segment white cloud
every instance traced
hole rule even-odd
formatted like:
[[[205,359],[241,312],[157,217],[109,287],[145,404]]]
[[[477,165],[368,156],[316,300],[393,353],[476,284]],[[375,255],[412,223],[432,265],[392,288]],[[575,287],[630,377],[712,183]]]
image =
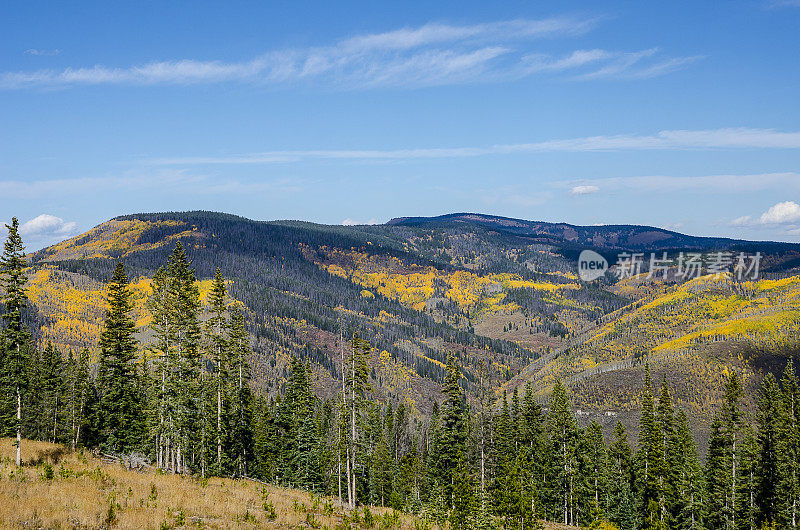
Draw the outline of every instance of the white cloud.
[[[578,181],[565,181],[554,184],[559,187],[595,186],[613,190],[631,191],[643,193],[666,192],[694,192],[743,193],[766,190],[783,189],[795,189],[800,190],[800,174],[791,172],[777,173],[734,175],[680,176],[648,176],[614,177],[602,179],[586,179]]]
[[[375,218],[372,218],[365,222],[363,222],[347,218],[340,223],[344,226],[370,225],[376,225],[381,223]]]
[[[306,183],[296,178],[257,179],[249,181],[213,178],[203,175],[192,175],[183,170],[161,170],[151,173],[129,172],[125,174],[106,177],[89,177],[65,179],[27,180],[0,180],[0,196],[26,199],[77,193],[86,191],[113,190],[140,191],[149,189],[168,190],[180,189],[184,193],[199,195],[210,195],[222,193],[237,194],[269,192],[276,193],[296,193],[305,189]]]
[[[23,52],[27,55],[40,56],[55,56],[61,53],[61,49],[54,49],[50,50],[44,49],[36,49],[32,48],[28,49]]]
[[[582,195],[593,194],[599,192],[600,188],[594,185],[578,185],[580,186],[575,186],[570,189],[568,193],[571,195]]]
[[[749,215],[745,215],[735,219],[730,222],[730,225],[735,226],[749,226],[751,223],[751,216]]]
[[[422,148],[383,150],[296,150],[270,151],[223,156],[174,157],[151,159],[144,162],[155,165],[234,164],[266,164],[296,162],[313,159],[368,160],[402,160],[467,157],[548,152],[599,152],[641,150],[753,149],[800,149],[800,132],[784,132],[771,129],[725,128],[709,130],[664,130],[651,135],[615,135],[584,137],[531,143],[502,144],[485,147]],[[639,179],[673,179],[673,177],[633,177]],[[708,179],[723,179],[729,176],[716,176]],[[601,182],[614,182],[614,179],[605,179]],[[615,179],[619,183],[625,179]]]
[[[760,216],[759,221],[762,224],[785,224],[789,223],[800,222],[800,205],[792,201],[786,201],[775,204]]]
[[[37,239],[64,236],[63,237],[74,235],[77,228],[77,223],[73,222],[66,222],[62,219],[48,214],[42,214],[22,224],[19,229],[21,234],[31,239]]]
[[[175,85],[205,83],[242,82],[283,85],[314,81],[342,89],[360,89],[385,86],[412,87],[511,80],[539,73],[573,71],[576,78],[644,78],[668,73],[696,59],[691,57],[665,57],[655,48],[639,51],[578,50],[559,56],[533,49],[530,42],[536,39],[574,36],[586,33],[597,25],[599,18],[577,17],[555,17],[536,20],[516,20],[468,25],[454,25],[431,23],[419,27],[355,36],[341,40],[328,46],[275,50],[244,60],[231,62],[191,59],[168,60],[123,67],[99,65],[52,70],[18,71],[0,72],[0,88],[61,87],[84,85]],[[30,53],[45,54],[40,49]]]

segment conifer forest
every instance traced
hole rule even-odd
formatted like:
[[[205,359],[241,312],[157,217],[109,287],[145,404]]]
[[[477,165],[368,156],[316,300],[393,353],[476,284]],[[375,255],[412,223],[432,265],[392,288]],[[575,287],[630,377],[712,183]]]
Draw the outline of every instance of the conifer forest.
[[[597,421],[581,421],[571,389],[557,378],[544,396],[530,381],[512,388],[486,375],[489,370],[466,371],[464,354],[455,348],[447,354],[430,411],[422,415],[412,401],[378,398],[373,360],[376,348],[354,321],[341,319],[333,334],[331,370],[306,350],[291,355],[280,383],[254,385],[255,340],[247,307],[231,296],[229,280],[216,268],[201,297],[198,276],[180,239],[154,271],[143,305],[149,316],[145,325],[135,317],[134,288],[123,258],[104,270],[103,311],[96,343],[77,348],[56,344],[32,327],[29,267],[16,218],[8,229],[0,266],[2,285],[2,372],[0,376],[2,432],[16,448],[14,465],[21,466],[20,449],[36,439],[98,454],[141,460],[161,473],[208,478],[252,479],[328,497],[350,510],[369,504],[419,516],[438,528],[540,528],[552,522],[574,527],[636,529],[732,529],[797,528],[800,518],[800,387],[791,356],[780,373],[767,372],[758,384],[751,408],[739,370],[731,369],[721,381],[706,444],[700,451],[685,400],[676,400],[667,378],[653,379],[647,355],[641,359],[641,377],[635,388],[638,422],[633,429],[618,421],[609,431]],[[327,369],[330,389],[322,394],[315,373]]]

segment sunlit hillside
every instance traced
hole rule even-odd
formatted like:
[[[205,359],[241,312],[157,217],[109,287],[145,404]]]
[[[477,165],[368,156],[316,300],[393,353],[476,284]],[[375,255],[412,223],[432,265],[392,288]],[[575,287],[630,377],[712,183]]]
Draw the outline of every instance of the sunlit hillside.
[[[307,492],[264,484],[252,480],[215,478],[204,480],[197,476],[183,476],[158,473],[147,465],[132,471],[126,463],[113,462],[82,451],[71,451],[63,446],[43,442],[23,441],[22,468],[12,465],[12,439],[0,439],[0,527],[5,528],[178,528],[189,527],[212,528],[259,528],[263,527],[298,528],[347,527],[384,529],[435,528],[418,518],[379,507],[360,508],[357,512],[343,510],[337,499],[316,496]]]
[[[736,283],[729,276],[717,277],[708,275],[675,286],[652,282],[647,288],[639,286],[640,299],[608,317],[593,331],[576,337],[565,351],[556,357],[536,363],[535,369],[522,374],[512,385],[530,381],[541,395],[547,394],[557,379],[573,387],[578,405],[595,410],[632,410],[639,406],[635,381],[641,381],[641,371],[646,360],[655,372],[668,374],[678,402],[698,415],[709,416],[718,401],[718,392],[731,370],[738,370],[746,385],[753,386],[764,369],[773,369],[765,359],[766,352],[778,357],[795,353],[800,337],[800,277],[794,276],[778,280]]]
[[[135,219],[110,220],[87,232],[41,251],[36,258],[41,261],[55,261],[98,258],[120,258],[132,252],[162,247],[182,238],[193,237],[200,237],[196,228],[184,222],[169,220],[151,221]],[[153,237],[156,233],[161,237]]]
[[[30,301],[37,311],[37,330],[40,340],[53,342],[60,350],[88,348],[93,351],[97,346],[102,322],[106,309],[106,285],[84,275],[60,270],[52,266],[45,265],[25,271],[29,274],[28,294]],[[134,307],[132,315],[139,330],[144,332],[151,319],[147,306],[147,299],[151,292],[150,278],[141,277],[131,280],[132,300]],[[197,281],[201,301],[205,301],[211,284],[210,280]]]

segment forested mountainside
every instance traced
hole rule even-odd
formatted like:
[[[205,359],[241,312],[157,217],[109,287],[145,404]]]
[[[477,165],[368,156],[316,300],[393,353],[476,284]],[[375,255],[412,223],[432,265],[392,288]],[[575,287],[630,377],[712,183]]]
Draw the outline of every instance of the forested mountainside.
[[[614,279],[611,272],[588,284],[578,280],[565,249],[481,228],[329,227],[293,222],[260,223],[230,216],[194,212],[119,217],[81,236],[26,257],[14,218],[0,263],[3,292],[0,375],[0,435],[16,437],[16,462],[7,479],[0,475],[0,498],[28,478],[20,449],[30,438],[103,451],[127,465],[154,466],[161,473],[196,477],[202,486],[210,476],[248,477],[327,495],[350,509],[340,528],[375,526],[355,510],[368,502],[420,515],[422,523],[455,529],[543,527],[542,520],[599,528],[727,528],[790,527],[799,507],[800,387],[791,361],[797,351],[799,277],[784,268],[795,247],[775,245],[767,255],[771,269],[763,279],[722,272],[681,279],[682,262]],[[102,473],[55,468],[41,462],[42,481],[104,480]],[[130,508],[110,490],[107,520]],[[691,254],[710,267],[724,256],[711,250]],[[262,518],[275,520],[275,508],[264,498]],[[315,527],[317,512],[304,510],[308,526]]]
[[[531,381],[540,397],[548,394],[557,378],[574,388],[577,406],[597,417],[618,418],[635,428],[638,390],[642,380],[642,359],[651,358],[655,373],[669,373],[678,400],[687,402],[693,420],[703,423],[719,398],[720,378],[734,367],[744,374],[745,385],[757,384],[764,369],[781,371],[786,356],[773,353],[775,343],[790,354],[796,331],[795,267],[800,251],[798,245],[688,236],[656,228],[636,226],[581,227],[473,214],[455,214],[433,218],[404,218],[373,226],[330,226],[294,221],[259,222],[216,212],[133,214],[113,219],[81,235],[31,255],[31,293],[38,335],[65,348],[95,347],[100,327],[103,285],[117,261],[122,261],[132,277],[137,325],[144,340],[149,316],[144,303],[152,276],[180,240],[199,278],[202,297],[217,266],[229,281],[230,295],[245,307],[248,330],[254,338],[254,380],[257,387],[271,393],[281,392],[292,354],[313,362],[317,391],[324,396],[333,393],[340,375],[342,334],[348,336],[357,329],[374,347],[369,372],[377,399],[410,405],[426,416],[437,396],[448,352],[455,353],[463,370],[463,387],[474,397],[488,388],[512,388]],[[617,251],[718,250],[762,252],[766,277],[751,293],[737,293],[733,284],[698,279],[688,282],[604,278],[588,284],[577,279],[574,257],[581,248],[592,248],[612,258]]]

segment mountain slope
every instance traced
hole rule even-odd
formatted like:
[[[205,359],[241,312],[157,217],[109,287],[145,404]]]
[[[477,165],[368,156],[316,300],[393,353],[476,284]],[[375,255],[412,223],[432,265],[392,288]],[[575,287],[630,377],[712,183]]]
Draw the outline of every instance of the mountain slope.
[[[685,374],[686,383],[675,384],[678,400],[688,404],[701,420],[719,398],[705,388],[731,368],[759,378],[759,371],[781,364],[786,355],[740,357],[741,348],[774,350],[794,340],[796,278],[790,280],[799,245],[687,236],[650,227],[628,226],[581,227],[461,213],[437,218],[401,218],[379,226],[329,226],[296,221],[261,222],[209,211],[128,215],[115,218],[82,235],[31,255],[32,298],[39,338],[52,338],[65,347],[95,347],[102,310],[102,286],[117,259],[123,261],[135,282],[140,337],[146,342],[148,280],[180,240],[202,280],[210,278],[218,266],[230,281],[230,294],[244,305],[254,344],[254,373],[257,386],[268,393],[280,391],[291,354],[313,363],[317,389],[322,396],[334,394],[339,376],[341,337],[357,330],[375,346],[370,361],[372,382],[377,399],[406,402],[424,415],[437,397],[447,353],[456,353],[463,368],[463,386],[475,397],[481,378],[509,389],[529,381],[543,397],[557,377],[572,385],[578,405],[588,410],[623,412],[632,408],[642,375],[641,359],[650,358],[657,373]],[[610,256],[621,250],[642,251],[676,249],[761,251],[774,280],[764,280],[747,293],[735,291],[744,287],[730,282],[620,281],[607,277],[588,284],[578,281],[573,256],[587,245]]]

